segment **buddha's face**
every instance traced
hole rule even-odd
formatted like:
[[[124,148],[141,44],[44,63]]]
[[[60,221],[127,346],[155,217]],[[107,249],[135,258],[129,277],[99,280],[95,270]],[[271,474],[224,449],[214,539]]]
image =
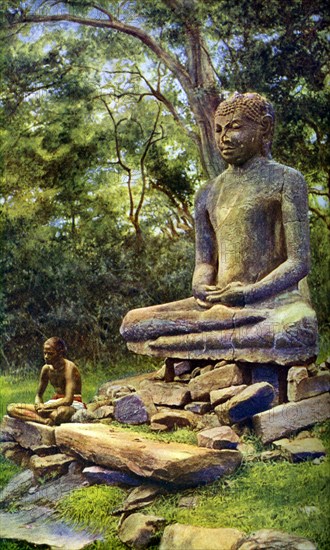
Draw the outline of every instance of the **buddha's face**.
[[[226,115],[217,115],[215,119],[215,132],[217,145],[224,160],[230,164],[238,166],[242,165],[250,159],[256,156],[263,155],[263,135],[262,126],[249,118],[241,111],[237,111]]]

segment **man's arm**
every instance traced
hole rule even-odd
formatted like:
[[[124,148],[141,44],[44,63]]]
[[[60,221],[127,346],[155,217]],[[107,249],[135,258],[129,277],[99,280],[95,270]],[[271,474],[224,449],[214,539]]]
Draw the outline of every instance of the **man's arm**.
[[[44,365],[41,370],[40,374],[38,387],[37,392],[35,398],[35,403],[36,405],[43,404],[43,396],[48,384],[49,379],[48,375],[49,365]]]

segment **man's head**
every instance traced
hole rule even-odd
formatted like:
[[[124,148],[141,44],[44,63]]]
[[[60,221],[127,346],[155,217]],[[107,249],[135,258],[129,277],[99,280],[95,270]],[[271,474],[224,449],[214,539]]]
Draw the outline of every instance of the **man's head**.
[[[43,347],[44,357],[46,362],[52,365],[56,363],[62,359],[65,355],[67,351],[65,341],[57,337],[51,337],[45,342]]]
[[[241,94],[237,92],[227,100],[221,102],[215,114],[215,130],[217,143],[222,156],[230,164],[241,165],[254,156],[270,156],[270,152],[274,127],[274,111],[271,104],[263,97],[256,93],[249,93]]]

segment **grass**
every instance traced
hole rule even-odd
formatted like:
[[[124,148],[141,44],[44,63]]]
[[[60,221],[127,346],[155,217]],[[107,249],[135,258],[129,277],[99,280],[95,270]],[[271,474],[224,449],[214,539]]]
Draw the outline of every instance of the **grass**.
[[[243,463],[240,469],[232,476],[216,482],[207,486],[158,497],[152,505],[142,511],[146,514],[150,513],[165,517],[169,523],[177,522],[210,527],[235,527],[248,533],[262,528],[277,529],[305,537],[315,542],[320,550],[328,550],[330,537],[329,528],[329,458],[326,461],[318,465],[309,462],[294,464],[288,462],[270,463],[259,462]],[[104,485],[81,488],[59,502],[58,511],[62,518],[82,528],[88,528],[92,531],[102,531],[105,541],[93,543],[89,548],[95,550],[121,550],[125,548],[116,535],[118,516],[112,516],[113,510],[121,505],[126,493],[121,489]],[[2,414],[6,404],[12,401],[33,401],[36,387],[36,379],[23,380],[2,376],[0,380],[2,391]],[[165,441],[173,441],[195,444],[197,435],[192,431],[187,429],[176,430],[172,433],[155,434],[146,426],[127,427],[114,423],[123,430],[139,432],[143,437]],[[96,372],[84,375],[84,400],[90,400],[104,380],[95,385]],[[0,485],[4,485],[20,469],[2,458]],[[330,454],[330,422],[314,427],[314,435],[321,436]],[[0,550],[27,550],[34,547],[23,543],[0,540]],[[193,509],[179,507],[180,498],[187,495],[197,496],[197,503]],[[263,449],[258,439],[252,436],[246,439],[255,446],[256,452]]]

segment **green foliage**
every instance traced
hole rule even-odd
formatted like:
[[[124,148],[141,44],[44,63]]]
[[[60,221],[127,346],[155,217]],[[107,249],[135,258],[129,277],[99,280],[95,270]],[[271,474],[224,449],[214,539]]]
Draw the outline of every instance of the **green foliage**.
[[[82,529],[87,528],[93,532],[99,532],[103,534],[105,541],[96,545],[92,545],[92,548],[104,549],[111,548],[125,549],[126,545],[122,544],[116,534],[117,531],[118,517],[111,514],[121,506],[126,496],[125,491],[116,487],[111,487],[104,485],[97,485],[95,486],[87,487],[76,490],[59,502],[57,506],[57,511],[63,519]]]
[[[20,468],[13,463],[8,460],[4,458],[2,454],[0,454],[0,489],[1,489],[6,486],[10,479],[20,471]]]
[[[274,104],[278,118],[273,157],[304,172],[310,189],[312,262],[310,280],[311,292],[322,332],[327,335],[329,314],[329,217],[329,155],[328,150],[329,100],[327,21],[327,6],[324,0],[309,3],[299,0],[290,3],[222,0],[190,3],[178,2],[173,10],[163,0],[122,2],[104,0],[98,4],[125,23],[145,31],[173,61],[171,67],[145,43],[128,34],[86,25],[19,26],[19,33],[7,27],[38,9],[39,4],[16,1],[1,4],[0,20],[4,46],[0,46],[1,141],[0,154],[2,256],[1,265],[2,300],[1,311],[3,349],[0,362],[5,371],[34,369],[42,364],[41,345],[46,338],[56,334],[67,340],[71,356],[85,365],[114,364],[126,351],[118,330],[123,316],[131,308],[179,299],[190,295],[194,256],[192,206],[194,191],[203,183],[201,158],[210,139],[201,139],[207,117],[212,114],[220,93],[253,90],[266,94]],[[90,2],[62,2],[62,8],[88,22]],[[44,15],[53,13],[53,2],[46,0],[40,9]],[[182,74],[188,75],[191,88],[183,86]]]

